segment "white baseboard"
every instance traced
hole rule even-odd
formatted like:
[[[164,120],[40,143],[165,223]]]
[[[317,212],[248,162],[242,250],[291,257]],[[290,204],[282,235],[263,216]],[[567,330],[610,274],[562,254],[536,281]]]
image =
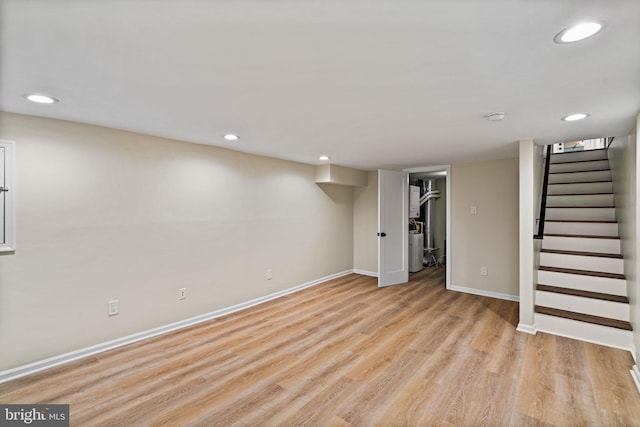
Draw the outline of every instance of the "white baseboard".
[[[378,272],[374,272],[356,269],[353,269],[353,273],[357,274],[364,275],[372,277],[379,277]]]
[[[637,365],[634,365],[630,371],[631,375],[639,393],[640,393],[640,371]]]
[[[242,303],[220,309],[201,315],[120,338],[42,360],[0,372],[0,383],[2,383],[64,364],[89,356],[169,332],[184,328],[254,306],[319,284],[356,272],[352,270],[348,270],[320,278],[300,285],[250,300]]]
[[[451,290],[466,293],[482,296],[500,299],[512,301],[519,302],[519,296],[512,295],[508,294],[505,294],[489,291],[472,288],[464,287],[456,285],[452,285],[450,289]]]
[[[517,331],[530,334],[532,335],[536,335],[537,331],[537,330],[534,325],[530,325],[521,323],[519,323],[516,329]]]
[[[635,363],[637,364],[636,352],[636,348],[635,343],[632,343],[631,346],[630,350],[629,350],[633,358],[634,362]]]

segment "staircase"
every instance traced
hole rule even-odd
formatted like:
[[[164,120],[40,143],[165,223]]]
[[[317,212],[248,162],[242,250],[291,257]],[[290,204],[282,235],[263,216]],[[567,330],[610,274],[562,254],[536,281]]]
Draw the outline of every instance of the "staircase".
[[[570,153],[552,154],[550,161],[545,228],[538,270],[538,280],[535,295],[535,324],[537,330],[620,348],[630,349],[632,341],[632,328],[630,322],[630,309],[615,211],[611,174],[606,149]]]

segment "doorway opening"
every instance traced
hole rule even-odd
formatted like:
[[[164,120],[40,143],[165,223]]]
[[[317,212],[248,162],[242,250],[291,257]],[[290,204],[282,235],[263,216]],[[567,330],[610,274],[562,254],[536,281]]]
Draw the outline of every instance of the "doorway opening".
[[[450,166],[445,166],[414,168],[405,171],[409,173],[409,236],[408,240],[409,274],[415,274],[426,269],[445,268],[446,288],[450,289],[450,267],[451,263],[450,256],[451,241],[450,236]]]

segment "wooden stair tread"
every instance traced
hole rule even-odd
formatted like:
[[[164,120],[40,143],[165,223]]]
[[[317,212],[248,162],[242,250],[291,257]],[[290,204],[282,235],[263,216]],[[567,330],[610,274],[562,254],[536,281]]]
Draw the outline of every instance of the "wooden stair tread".
[[[610,171],[610,169],[608,168],[606,169],[600,169],[582,170],[574,171],[554,172],[549,172],[549,175],[560,174],[580,173],[589,172],[593,172]]]
[[[608,161],[608,159],[588,159],[586,160],[578,160],[568,161],[556,162],[550,163],[550,165],[563,164],[578,163],[595,162]],[[566,153],[561,153],[564,154]]]
[[[608,149],[606,148],[594,148],[596,149],[587,150],[583,150],[571,151],[556,153],[551,153],[551,156],[561,156],[567,154],[581,153],[590,152],[606,151]]]
[[[561,273],[588,276],[607,278],[626,280],[625,275],[623,274],[603,272],[586,270],[573,269],[556,267],[544,266],[539,266],[537,270],[545,271]]]
[[[540,291],[550,292],[562,294],[589,298],[608,301],[628,304],[629,302],[628,298],[624,296],[608,294],[596,292],[567,288],[538,284],[536,289]]]
[[[594,192],[592,193],[567,193],[551,194],[547,194],[547,197],[556,196],[580,196],[601,195],[612,195],[615,193],[611,192]]]
[[[538,313],[580,321],[625,330],[632,331],[633,329],[630,323],[625,321],[597,316],[580,313],[545,307],[535,305],[535,312]]]
[[[558,185],[577,184],[583,184],[602,183],[608,183],[613,181],[611,180],[600,180],[598,181],[574,181],[570,182],[552,183],[548,183],[548,185]]]
[[[612,236],[590,235],[570,234],[550,233],[545,233],[544,236],[559,237],[585,238],[606,239],[611,239],[618,240],[621,238],[618,236]]]
[[[594,208],[598,209],[605,208],[612,209],[610,208],[615,208],[615,206],[609,206],[611,205],[605,206],[553,206],[547,205],[546,208],[559,208],[578,209],[589,209]]]
[[[573,222],[578,223],[617,223],[617,221],[613,220],[584,220],[574,219],[576,220],[568,219],[570,220],[562,219],[545,219],[546,222],[556,222],[569,223]]]
[[[612,258],[621,259],[624,257],[620,254],[603,253],[580,251],[561,250],[551,249],[541,249],[541,252],[547,253],[558,254],[572,255],[581,256],[586,256],[608,258]]]

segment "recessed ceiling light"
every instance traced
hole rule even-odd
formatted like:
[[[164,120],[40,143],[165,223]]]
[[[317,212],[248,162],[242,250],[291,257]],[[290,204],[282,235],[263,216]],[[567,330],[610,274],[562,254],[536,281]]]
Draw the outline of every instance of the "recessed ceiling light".
[[[492,112],[494,113],[490,113],[485,116],[489,121],[500,121],[504,119],[505,117],[505,113],[503,112]]]
[[[592,36],[601,31],[604,26],[602,23],[596,22],[584,22],[565,29],[560,32],[554,37],[554,41],[561,44],[566,43],[570,43],[582,40]]]
[[[224,139],[228,141],[237,141],[239,138],[239,136],[234,134],[229,134],[231,133],[224,135]]]
[[[34,93],[28,93],[23,95],[23,97],[32,102],[42,104],[51,104],[59,102],[59,100],[53,97],[47,95]]]
[[[321,161],[325,161],[329,160],[329,157],[325,155],[321,155],[320,157],[319,155],[319,160]]]
[[[581,113],[576,113],[563,117],[562,120],[565,121],[576,121],[584,119],[589,116],[587,115],[589,114]]]

